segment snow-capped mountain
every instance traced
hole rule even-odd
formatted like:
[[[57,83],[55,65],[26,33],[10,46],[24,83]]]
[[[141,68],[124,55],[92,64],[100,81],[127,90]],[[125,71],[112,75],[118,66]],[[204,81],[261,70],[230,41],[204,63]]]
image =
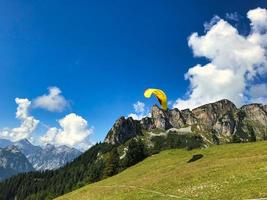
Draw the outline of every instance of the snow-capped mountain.
[[[63,166],[77,157],[82,153],[75,148],[71,148],[67,146],[63,145],[64,146],[55,147],[54,145],[48,144],[42,149],[42,151],[36,154],[31,154],[28,158],[29,160],[33,165],[36,170],[42,170],[40,171],[47,170],[56,169],[62,166]]]
[[[7,146],[9,147],[1,148],[0,149],[0,180],[2,180],[16,174],[23,172],[34,171],[34,168],[25,156],[17,147],[13,146]]]
[[[35,170],[49,170],[56,169],[63,166],[67,163],[71,161],[81,154],[81,152],[74,148],[70,148],[70,147],[64,145],[56,147],[54,145],[48,144],[42,148],[43,147],[33,145],[26,139],[21,140],[16,142],[12,142],[8,140],[2,139],[0,139],[0,147],[16,147],[15,149],[19,150],[27,159],[31,164]],[[0,158],[1,160],[1,155]]]
[[[26,139],[23,139],[21,140],[13,143],[14,147],[15,146],[19,149],[20,149],[22,153],[28,157],[30,155],[38,154],[38,153],[42,151],[42,148],[38,146],[36,146],[32,144]]]
[[[19,149],[20,149],[27,158],[32,165],[33,165],[34,169],[43,171],[45,170],[49,170],[56,169],[63,166],[67,163],[71,161],[75,158],[81,154],[81,152],[74,148],[72,148],[65,146],[61,146],[55,147],[54,145],[48,144],[44,147],[42,148],[38,146],[33,145],[26,139],[19,141],[13,144]]]

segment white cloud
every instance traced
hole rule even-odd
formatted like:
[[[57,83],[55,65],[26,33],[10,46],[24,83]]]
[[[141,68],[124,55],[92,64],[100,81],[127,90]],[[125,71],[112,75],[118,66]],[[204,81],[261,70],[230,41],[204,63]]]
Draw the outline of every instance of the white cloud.
[[[267,10],[262,8],[257,8],[252,10],[251,10],[247,13],[247,17],[250,19],[252,28],[256,31],[260,31],[258,32],[265,31],[267,28]]]
[[[199,57],[206,57],[210,62],[203,66],[199,64],[193,67],[191,67],[185,75],[185,79],[190,80],[190,87],[188,93],[188,97],[184,99],[178,99],[174,105],[176,107],[180,109],[189,108],[193,108],[203,104],[226,98],[233,101],[237,106],[244,104],[246,100],[251,101],[251,97],[245,97],[246,90],[253,82],[253,78],[263,76],[267,72],[266,57],[266,33],[262,33],[258,32],[259,27],[263,28],[266,24],[260,22],[263,16],[256,18],[253,13],[252,28],[250,36],[243,36],[238,33],[237,29],[232,26],[227,22],[225,20],[221,19],[211,26],[205,35],[199,37],[198,33],[194,33],[189,37],[188,44],[192,48],[194,56]],[[251,16],[254,11],[249,11],[248,15],[251,20]],[[257,29],[253,27],[257,25]]]
[[[67,145],[73,147],[82,148],[84,149],[86,145],[88,147],[87,148],[91,145],[89,141],[89,136],[92,132],[92,129],[89,128],[88,125],[87,121],[80,116],[79,116],[74,113],[72,113],[67,115],[63,118],[59,120],[59,122],[60,128],[53,127],[48,129],[47,133],[40,138],[41,142],[46,143],[54,144],[55,145]]]
[[[49,144],[55,143],[56,141],[55,142],[56,135],[57,135],[59,131],[58,128],[54,127],[50,128],[49,128],[47,132],[43,136],[42,135],[40,139],[42,143]]]
[[[147,109],[145,109],[145,104],[143,102],[137,101],[137,102],[133,104],[134,110],[136,112],[132,113],[131,113],[127,116],[130,117],[131,117],[136,120],[140,120],[145,117],[150,115],[149,114],[149,113]]]
[[[49,89],[48,87],[49,93],[47,94],[45,94],[36,98],[33,102],[34,107],[37,108],[41,108],[45,109],[49,111],[56,112],[60,112],[64,110],[69,104],[67,100],[61,94],[61,90],[57,87],[50,87]]]
[[[31,134],[36,128],[39,122],[39,120],[34,119],[34,117],[33,116],[29,116],[28,111],[31,104],[31,101],[27,100],[29,99],[24,99],[16,98],[15,101],[17,104],[18,105],[16,113],[16,118],[20,120],[21,121],[21,125],[18,127],[10,129],[11,128],[5,128],[1,130],[0,131],[0,138],[8,139],[12,141],[17,141],[22,139],[29,138]]]

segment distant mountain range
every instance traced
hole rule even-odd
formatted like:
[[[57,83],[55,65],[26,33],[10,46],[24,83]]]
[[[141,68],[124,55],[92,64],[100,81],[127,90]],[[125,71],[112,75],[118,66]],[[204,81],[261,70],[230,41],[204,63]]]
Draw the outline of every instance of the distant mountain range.
[[[26,139],[21,140],[16,142],[12,142],[8,140],[4,139],[0,139],[0,180],[2,180],[13,175],[21,172],[36,171],[40,171],[56,169],[63,166],[77,157],[82,153],[74,148],[69,147],[64,145],[56,147],[54,145],[48,144],[44,147],[36,146],[32,144]]]

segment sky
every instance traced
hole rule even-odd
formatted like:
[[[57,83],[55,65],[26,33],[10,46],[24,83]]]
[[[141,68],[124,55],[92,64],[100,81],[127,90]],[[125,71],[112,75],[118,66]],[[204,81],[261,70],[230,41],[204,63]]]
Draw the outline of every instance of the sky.
[[[256,102],[266,104],[267,100],[267,63],[266,59],[267,37],[267,1],[216,1],[198,0],[176,1],[172,0],[134,1],[46,1],[42,0],[8,1],[0,1],[0,137],[14,141],[26,138],[36,144],[43,145],[49,143],[60,145],[64,144],[81,149],[85,149],[92,144],[103,140],[115,121],[121,116],[131,116],[138,120],[148,115],[152,105],[158,102],[154,99],[145,99],[143,93],[146,88],[160,88],[167,94],[170,108],[177,107],[178,109],[193,108],[203,104],[227,98],[239,106],[248,103]]]

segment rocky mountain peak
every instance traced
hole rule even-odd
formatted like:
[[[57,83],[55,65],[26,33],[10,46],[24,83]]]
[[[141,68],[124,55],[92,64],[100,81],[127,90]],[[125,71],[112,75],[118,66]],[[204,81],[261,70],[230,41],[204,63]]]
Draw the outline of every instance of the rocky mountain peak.
[[[127,140],[128,139],[137,135],[143,134],[142,133],[142,131],[140,121],[135,120],[131,117],[127,118],[123,117],[120,117],[115,123],[108,133],[104,141],[108,143],[115,144],[121,144]]]
[[[154,122],[155,128],[159,129],[163,129],[163,130],[171,128],[172,126],[169,121],[168,118],[169,118],[168,114],[168,110],[163,110],[156,105],[153,105],[151,112],[151,115]]]
[[[213,103],[209,103],[198,107],[192,110],[192,112],[196,112],[195,113],[200,110],[205,110],[203,111],[210,110],[218,112],[225,112],[235,110],[237,109],[234,103],[233,104],[230,100],[224,99],[222,100],[220,100]]]
[[[179,128],[185,125],[186,122],[185,121],[184,117],[183,117],[181,112],[176,108],[172,109],[163,110],[156,105],[155,104],[152,108],[151,113],[155,128],[165,130],[167,130],[174,127],[177,128]]]
[[[235,111],[236,113],[237,109],[235,105],[230,101],[226,99],[225,99],[212,103],[206,104],[197,108],[193,109],[192,112],[197,119],[201,121],[201,123],[202,123],[208,126],[212,126],[213,125],[217,122],[218,118],[221,118],[226,115],[232,115]]]
[[[265,108],[266,107],[261,104],[255,103],[254,104],[250,104],[242,106],[240,109],[245,113],[245,117],[261,123],[267,124],[267,112]]]
[[[27,156],[31,154],[35,154],[40,152],[41,151],[42,151],[41,147],[37,146],[36,146],[32,144],[26,139],[21,139],[23,140],[20,140],[16,142],[15,141],[13,145],[17,147],[23,154]]]

